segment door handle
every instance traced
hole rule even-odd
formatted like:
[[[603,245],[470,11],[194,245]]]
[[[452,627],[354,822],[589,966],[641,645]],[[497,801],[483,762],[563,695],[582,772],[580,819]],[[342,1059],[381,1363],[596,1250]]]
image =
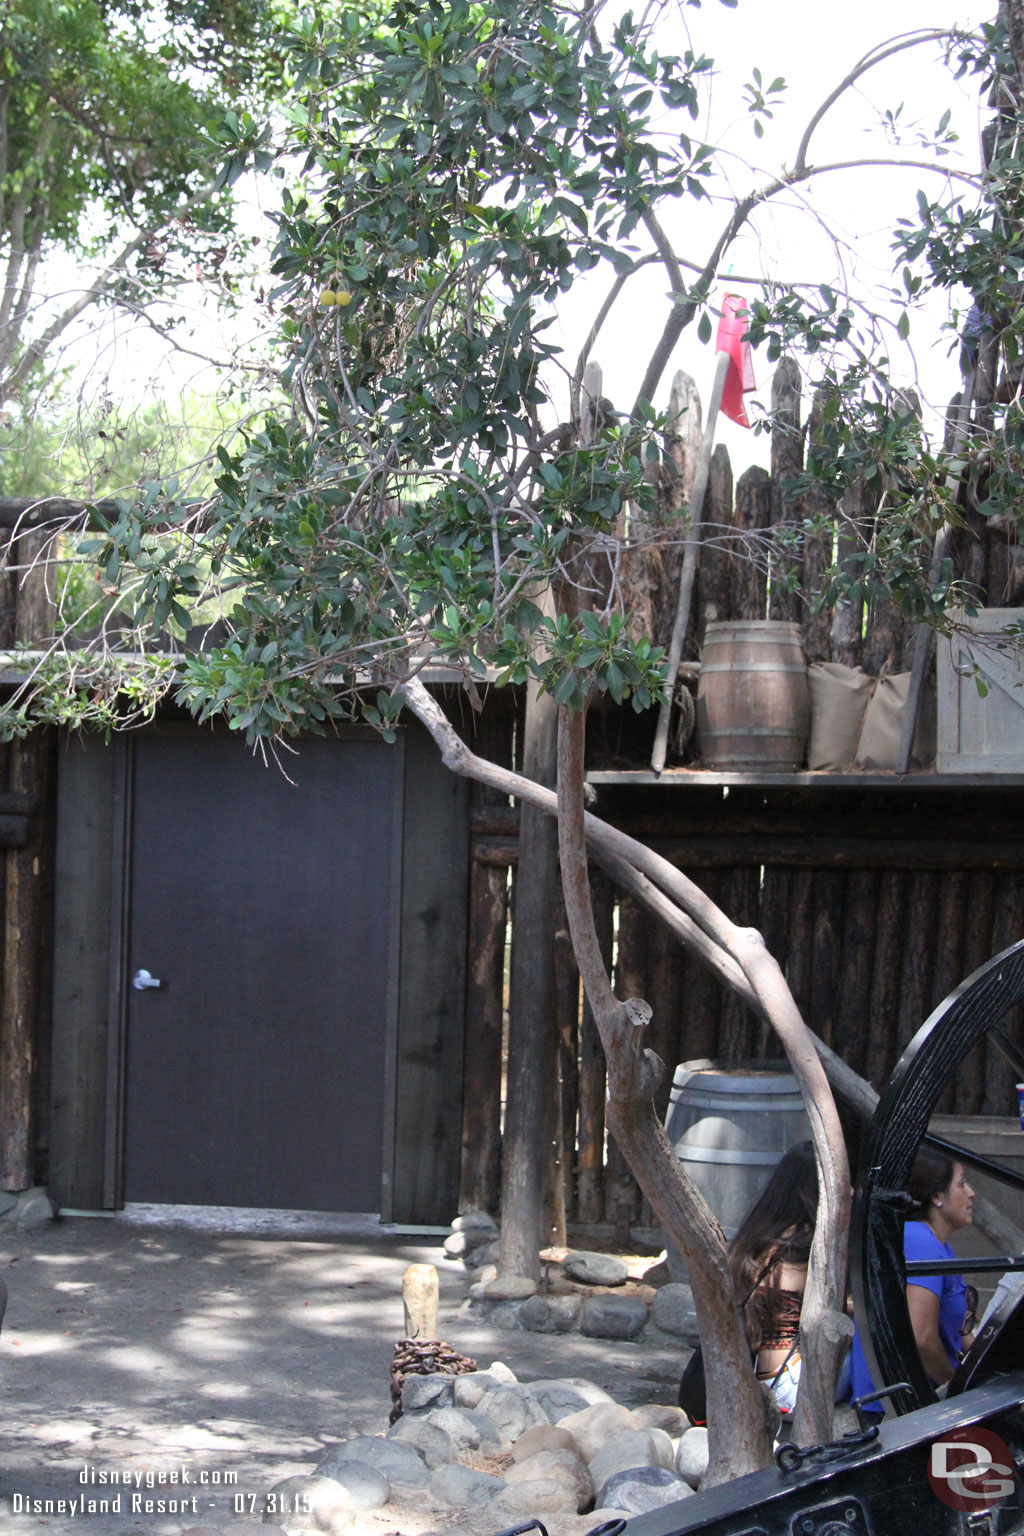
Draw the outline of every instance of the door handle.
[[[162,984],[160,980],[153,977],[147,969],[139,969],[132,978],[132,985],[137,990],[153,989],[160,988]]]

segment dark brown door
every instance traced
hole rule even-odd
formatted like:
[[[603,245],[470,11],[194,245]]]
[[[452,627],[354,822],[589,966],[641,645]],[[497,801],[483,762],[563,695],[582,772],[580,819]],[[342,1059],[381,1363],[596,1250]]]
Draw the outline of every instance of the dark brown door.
[[[135,741],[128,943],[124,1192],[126,1201],[380,1212],[387,1047],[394,1016],[401,750],[370,737],[308,743],[285,763],[292,783],[274,766],[264,767],[235,739],[154,736]]]

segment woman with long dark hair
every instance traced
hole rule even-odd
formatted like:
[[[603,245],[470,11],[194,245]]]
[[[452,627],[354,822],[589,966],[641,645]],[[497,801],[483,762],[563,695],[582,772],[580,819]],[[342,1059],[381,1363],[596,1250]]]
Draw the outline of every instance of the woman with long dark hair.
[[[962,1165],[949,1155],[926,1144],[918,1152],[908,1184],[911,1207],[904,1229],[904,1257],[908,1262],[955,1258],[949,1238],[973,1221],[974,1194]],[[907,1280],[906,1295],[912,1329],[925,1371],[936,1387],[949,1381],[964,1350],[973,1342],[974,1312],[977,1302],[977,1293],[957,1274],[914,1275]],[[859,1336],[855,1336],[852,1360],[852,1396],[857,1397],[873,1390]],[[872,1411],[881,1412],[881,1408],[871,1405]]]
[[[764,1190],[749,1210],[730,1247],[730,1267],[737,1299],[747,1298],[745,1309],[748,1340],[756,1358],[757,1378],[770,1384],[783,1415],[793,1413],[800,1376],[799,1326],[810,1251],[817,1216],[818,1188],[816,1161],[810,1140],[795,1144],[783,1155]]]

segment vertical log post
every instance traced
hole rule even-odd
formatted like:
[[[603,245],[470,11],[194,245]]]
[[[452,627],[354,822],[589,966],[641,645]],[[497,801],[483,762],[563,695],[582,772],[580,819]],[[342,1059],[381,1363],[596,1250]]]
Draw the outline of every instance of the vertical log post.
[[[728,451],[724,444],[718,444],[712,453],[705,517],[703,524],[698,617],[698,642],[702,644],[706,625],[711,622],[727,621],[732,616],[730,609],[733,557],[727,543],[733,525],[733,476]]]
[[[751,466],[740,477],[736,485],[734,523],[737,532],[748,536],[746,549],[741,542],[733,568],[732,611],[730,617],[739,620],[765,619],[767,611],[767,562],[763,542],[756,537],[770,525],[771,515],[772,481],[769,473],[760,466]]]
[[[799,507],[791,492],[783,491],[785,482],[796,478],[802,472],[804,455],[800,423],[801,385],[799,369],[793,359],[784,358],[779,362],[772,380],[771,403],[772,419],[771,464],[771,523],[776,528],[799,521]],[[787,553],[778,552],[772,558],[768,618],[799,623],[803,619],[805,606],[797,587],[801,564],[800,539],[795,535],[787,539]]]
[[[825,574],[832,565],[832,543],[830,531],[826,528],[805,538],[803,560],[803,588],[809,605],[823,589]],[[830,617],[827,609],[808,613],[805,629],[804,646],[808,662],[825,662],[831,659]],[[805,518],[812,519],[820,515],[830,517],[834,506],[822,490],[816,488],[803,498],[802,513]],[[809,425],[811,444],[820,441],[826,396],[820,391],[815,395]]]
[[[460,1207],[497,1214],[499,1208],[501,1156],[500,1111],[502,1057],[504,967],[508,902],[508,868],[504,866],[473,861],[470,882],[469,943],[463,1069],[463,1096]]]
[[[518,868],[515,886],[510,976],[509,1031],[505,1123],[502,1164],[500,1275],[539,1281],[545,1180],[549,1163],[545,1141],[547,1095],[556,1069],[553,939],[559,882],[556,820],[530,804],[521,804]],[[553,785],[556,772],[557,704],[533,682],[528,685],[524,734],[523,772],[528,778],[547,786]]]
[[[0,1013],[0,1182],[5,1190],[20,1191],[35,1184],[36,1088],[43,926],[43,814],[33,821],[28,845],[7,850],[4,875],[4,927],[2,1001]],[[32,531],[21,536],[13,547],[14,563],[22,570],[15,601],[14,638],[20,644],[36,644],[50,634],[53,613],[52,580],[46,558],[50,535]],[[48,803],[52,774],[53,743],[49,733],[35,732],[11,745],[8,758],[8,789],[35,795],[41,809]]]

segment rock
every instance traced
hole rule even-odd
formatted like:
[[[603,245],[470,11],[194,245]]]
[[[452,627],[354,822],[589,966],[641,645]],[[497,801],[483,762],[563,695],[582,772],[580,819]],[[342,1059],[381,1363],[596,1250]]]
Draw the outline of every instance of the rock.
[[[458,1215],[451,1223],[452,1231],[470,1231],[486,1233],[486,1240],[490,1241],[495,1239],[500,1235],[496,1220],[488,1213],[475,1208]]]
[[[709,1460],[708,1443],[708,1430],[703,1427],[690,1427],[679,1440],[675,1460],[675,1469],[679,1476],[692,1488],[696,1489],[707,1469]]]
[[[421,1489],[427,1486],[429,1475],[425,1462],[413,1447],[392,1439],[372,1436],[359,1436],[331,1447],[321,1459],[316,1469],[319,1474],[329,1477],[334,1477],[334,1468],[341,1463],[356,1460],[374,1467],[386,1476],[394,1491],[401,1489]]]
[[[56,1213],[56,1207],[50,1200],[43,1187],[35,1187],[18,1196],[14,1205],[7,1210],[3,1219],[18,1230],[24,1230],[45,1224],[53,1220]]]
[[[663,1467],[665,1457],[664,1448],[655,1437],[659,1432],[648,1430],[631,1430],[615,1436],[606,1442],[590,1461],[589,1465],[596,1489],[601,1489],[611,1476],[621,1471],[645,1467]]]
[[[496,1387],[517,1383],[514,1374],[501,1362],[495,1362],[489,1369],[462,1374],[453,1378],[453,1402],[456,1407],[475,1409],[485,1394]]]
[[[577,1329],[582,1311],[582,1299],[576,1295],[551,1295],[547,1296],[533,1295],[524,1302],[520,1310],[520,1319],[523,1327],[538,1333],[566,1333]]]
[[[574,1436],[559,1425],[537,1425],[525,1431],[512,1447],[512,1455],[517,1463],[529,1458],[542,1451],[559,1450],[566,1450],[580,1455],[579,1447]]]
[[[451,1438],[443,1428],[420,1417],[412,1418],[404,1414],[388,1431],[387,1438],[407,1444],[418,1451],[427,1467],[433,1469],[454,1460],[455,1449]]]
[[[429,1490],[432,1497],[450,1508],[463,1509],[490,1503],[504,1488],[503,1480],[458,1464],[451,1464],[436,1468],[430,1479]]]
[[[336,1536],[353,1524],[354,1505],[348,1492],[332,1478],[317,1473],[292,1476],[277,1483],[268,1492],[268,1502],[273,1500],[287,1508],[302,1505],[291,1514],[271,1514],[265,1523],[277,1523],[286,1533],[299,1532],[321,1532],[328,1536]]]
[[[628,1511],[604,1507],[596,1508],[589,1513],[587,1522],[589,1528],[595,1528],[599,1525],[625,1517]]]
[[[351,1460],[335,1463],[331,1477],[349,1493],[355,1512],[365,1512],[375,1510],[389,1502],[391,1495],[390,1481],[383,1472],[366,1462]],[[231,1536],[237,1536],[237,1526],[231,1525]]]
[[[560,1422],[570,1415],[594,1405],[613,1402],[611,1396],[603,1389],[583,1378],[558,1378],[537,1380],[529,1383],[530,1392],[541,1405],[552,1422]]]
[[[621,1260],[611,1255],[582,1251],[569,1252],[563,1261],[564,1272],[572,1279],[589,1285],[608,1286],[617,1286],[625,1283],[629,1276],[628,1266]]]
[[[576,1513],[582,1513],[593,1506],[594,1498],[594,1484],[589,1468],[577,1452],[566,1449],[546,1449],[517,1462],[505,1472],[506,1484],[511,1487],[524,1483],[550,1481],[560,1482],[574,1493],[576,1501]]]
[[[449,1435],[455,1454],[480,1448],[499,1448],[502,1443],[489,1420],[482,1414],[470,1409],[447,1407],[428,1411],[426,1418],[427,1422],[435,1425]]]
[[[670,1471],[661,1467],[643,1467],[623,1471],[610,1477],[600,1489],[600,1502],[620,1508],[628,1514],[641,1514],[653,1509],[660,1508],[692,1495],[693,1490]]]
[[[480,1400],[477,1410],[489,1420],[500,1437],[508,1441],[515,1441],[532,1425],[549,1423],[548,1418],[539,1402],[535,1401],[523,1388],[516,1386],[494,1387]]]
[[[559,1427],[569,1431],[576,1439],[581,1456],[589,1463],[605,1443],[619,1434],[633,1430],[635,1426],[631,1412],[623,1406],[609,1400],[597,1403],[560,1419]]]
[[[576,1499],[571,1489],[554,1480],[534,1480],[505,1487],[488,1509],[518,1520],[525,1516],[559,1513],[576,1514]]]
[[[471,1287],[478,1285],[482,1287],[497,1277],[497,1266],[491,1262],[472,1269],[470,1276]],[[478,1256],[474,1253],[474,1259]]]
[[[585,1298],[579,1331],[588,1336],[615,1339],[636,1339],[648,1322],[649,1314],[646,1302],[639,1297],[607,1295],[596,1295]]]
[[[19,1203],[19,1197],[11,1192],[4,1191],[0,1191],[0,1219],[16,1209]]]
[[[463,1258],[469,1263],[474,1255],[490,1243],[487,1233],[475,1229],[453,1232],[445,1240],[443,1246],[446,1258]]]
[[[424,1375],[410,1375],[405,1378],[402,1387],[402,1404],[403,1412],[414,1412],[425,1409],[450,1405],[453,1400],[454,1383],[457,1378],[453,1375],[437,1372]]]
[[[658,1428],[676,1440],[691,1427],[690,1420],[683,1410],[673,1405],[661,1404],[646,1404],[632,1409],[632,1417],[637,1428]]]
[[[699,1343],[699,1333],[691,1286],[680,1283],[671,1283],[662,1286],[654,1296],[651,1309],[651,1321],[657,1328],[680,1338],[693,1347]]]
[[[643,1283],[654,1287],[660,1287],[672,1281],[672,1274],[666,1258],[663,1258],[645,1271],[642,1277]]]
[[[493,1301],[522,1300],[536,1294],[537,1284],[526,1276],[498,1276],[483,1287],[486,1299]]]

